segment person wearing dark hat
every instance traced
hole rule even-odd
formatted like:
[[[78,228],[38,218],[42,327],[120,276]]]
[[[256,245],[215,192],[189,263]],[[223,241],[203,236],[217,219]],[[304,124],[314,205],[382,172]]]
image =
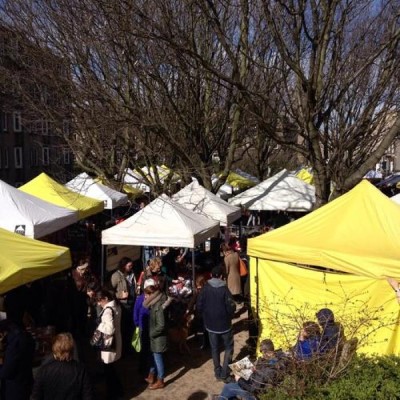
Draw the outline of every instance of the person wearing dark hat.
[[[204,286],[198,296],[197,303],[197,311],[202,314],[205,327],[208,333],[214,367],[214,371],[215,377],[219,380],[226,380],[229,376],[229,364],[231,363],[233,351],[233,343],[232,320],[236,306],[233,298],[223,278],[224,274],[224,269],[220,266],[212,268],[212,277]],[[224,351],[224,360],[222,366],[220,361],[219,342],[223,341]]]
[[[238,375],[235,375],[235,382],[227,383],[224,386],[220,395],[212,395],[211,400],[224,400],[235,399],[238,397],[245,400],[255,400],[260,392],[264,389],[266,385],[273,385],[281,381],[284,375],[284,353],[280,350],[276,350],[271,339],[266,339],[260,342],[260,350],[262,354],[257,360],[255,364],[254,370],[249,379],[244,379]]]
[[[6,320],[0,321],[0,340],[4,349],[4,353],[3,358],[0,363],[0,379],[1,383],[0,394],[0,399],[5,400],[24,400],[29,399],[33,382],[32,369],[34,350],[35,345],[32,336],[27,332],[10,320]]]
[[[335,321],[334,314],[329,308],[324,308],[319,310],[316,314],[317,319],[320,326],[322,330],[319,348],[319,353],[327,353],[334,350],[340,350],[340,349],[345,338],[342,325]]]

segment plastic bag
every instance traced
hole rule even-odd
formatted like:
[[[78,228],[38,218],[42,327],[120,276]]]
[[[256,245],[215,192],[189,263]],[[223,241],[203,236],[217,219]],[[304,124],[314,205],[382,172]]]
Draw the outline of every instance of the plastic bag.
[[[133,333],[132,339],[131,343],[133,348],[136,352],[140,352],[141,350],[140,332],[140,331],[139,327],[136,327]]]

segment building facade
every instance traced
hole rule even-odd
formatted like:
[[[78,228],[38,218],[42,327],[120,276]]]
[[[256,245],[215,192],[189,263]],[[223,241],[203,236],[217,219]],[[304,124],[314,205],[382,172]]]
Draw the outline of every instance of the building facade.
[[[24,77],[24,67],[19,62],[20,56],[24,51],[24,46],[20,39],[8,30],[0,29],[0,179],[12,185],[17,187],[27,182],[42,172],[45,172],[60,181],[66,181],[72,177],[73,158],[70,150],[60,132],[51,121],[45,119],[40,109],[35,110],[32,106],[32,96],[29,103],[21,93],[27,90],[35,90],[38,96],[47,96],[51,102],[51,95],[46,88],[29,88]],[[69,129],[66,123],[64,129]]]

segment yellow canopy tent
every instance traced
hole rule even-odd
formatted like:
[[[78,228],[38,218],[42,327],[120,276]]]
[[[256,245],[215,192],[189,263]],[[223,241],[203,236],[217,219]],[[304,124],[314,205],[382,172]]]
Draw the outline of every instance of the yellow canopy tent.
[[[0,295],[14,288],[24,284],[47,276],[63,270],[71,266],[70,252],[68,248],[55,245],[25,237],[5,230],[0,228]]]
[[[261,337],[279,337],[282,345],[293,344],[298,332],[293,328],[289,333],[286,328],[302,318],[315,320],[315,312],[324,307],[331,308],[345,327],[347,336],[356,335],[360,341],[360,350],[365,353],[398,354],[400,350],[400,309],[391,286],[386,282],[386,276],[400,280],[400,207],[389,199],[371,184],[364,180],[348,193],[302,218],[283,227],[249,240],[248,253],[251,257],[251,281],[252,303],[256,310],[261,324]]]
[[[63,207],[74,210],[78,212],[78,218],[82,219],[98,213],[102,211],[104,207],[104,202],[82,195],[70,190],[63,185],[57,182],[44,173],[42,173],[24,185],[19,188],[21,190],[48,202]]]
[[[144,194],[143,190],[136,188],[128,184],[124,184],[123,187],[123,192],[127,194],[130,200],[134,200],[134,199],[143,195],[145,195]]]
[[[303,168],[301,170],[296,173],[296,177],[300,179],[309,184],[313,185],[314,183],[314,179],[313,175],[308,169],[304,168]]]
[[[237,189],[242,190],[255,186],[257,183],[251,180],[236,173],[231,171],[228,176],[226,180],[226,183],[230,185],[234,188]]]

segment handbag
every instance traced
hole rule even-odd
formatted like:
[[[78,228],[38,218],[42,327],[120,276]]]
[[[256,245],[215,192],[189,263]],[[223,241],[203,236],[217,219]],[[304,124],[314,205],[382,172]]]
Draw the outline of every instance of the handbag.
[[[242,258],[239,257],[239,272],[241,277],[243,277],[247,275],[248,274],[248,270],[247,266],[245,262]]]
[[[95,348],[101,351],[114,351],[115,349],[115,335],[113,334],[106,334],[96,329],[93,334],[91,339],[90,340],[90,345]],[[100,323],[103,312],[108,308],[111,310],[113,318],[114,316],[114,310],[110,307],[106,307],[98,318],[98,323]]]
[[[112,334],[113,335],[106,334],[96,329],[94,332],[92,337],[90,341],[91,346],[92,346],[101,351],[114,351],[115,347],[114,339],[114,335]]]
[[[139,328],[140,327],[136,327],[133,333],[132,337],[131,344],[133,348],[136,352],[140,352],[141,350],[140,330]]]

